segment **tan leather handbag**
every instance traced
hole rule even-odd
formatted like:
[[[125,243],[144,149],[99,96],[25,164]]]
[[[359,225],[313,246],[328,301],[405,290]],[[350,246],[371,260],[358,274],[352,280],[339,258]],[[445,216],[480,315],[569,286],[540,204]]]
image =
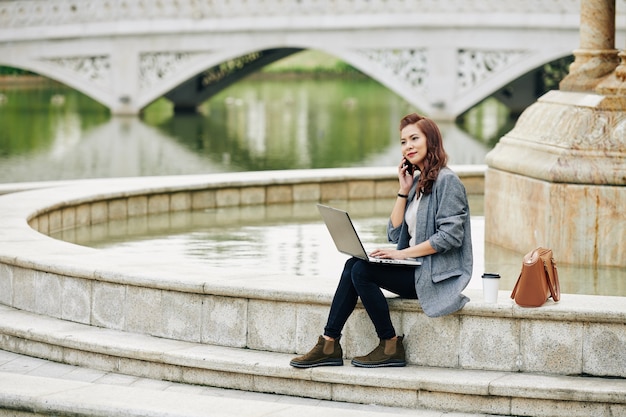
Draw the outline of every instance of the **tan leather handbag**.
[[[511,298],[520,306],[525,307],[537,307],[542,306],[551,296],[554,302],[558,302],[560,298],[560,287],[556,263],[554,259],[552,250],[542,247],[538,247],[524,256],[522,267],[519,277],[511,294]]]

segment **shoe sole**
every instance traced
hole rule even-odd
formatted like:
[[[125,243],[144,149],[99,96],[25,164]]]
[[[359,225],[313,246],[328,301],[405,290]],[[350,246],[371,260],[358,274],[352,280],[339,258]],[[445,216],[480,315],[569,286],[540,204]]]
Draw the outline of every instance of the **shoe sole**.
[[[352,360],[351,363],[353,366],[367,368],[390,367],[402,367],[406,366],[406,361],[389,361],[378,363],[368,363]]]
[[[330,361],[326,361],[310,363],[300,363],[291,361],[290,364],[292,367],[299,368],[309,368],[321,366],[340,366],[344,365],[343,360],[332,360]]]

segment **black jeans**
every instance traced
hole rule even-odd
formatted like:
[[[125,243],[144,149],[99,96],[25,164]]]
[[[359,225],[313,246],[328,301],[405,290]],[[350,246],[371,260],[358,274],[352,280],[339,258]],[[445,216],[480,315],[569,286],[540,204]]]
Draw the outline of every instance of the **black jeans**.
[[[388,304],[381,288],[396,294],[403,298],[417,299],[414,280],[415,267],[396,266],[380,264],[373,264],[357,258],[350,258],[345,264],[343,272],[332,302],[328,320],[323,333],[327,336],[338,339],[347,320],[353,311],[359,296],[376,330],[379,339],[389,339],[397,335],[391,321]]]

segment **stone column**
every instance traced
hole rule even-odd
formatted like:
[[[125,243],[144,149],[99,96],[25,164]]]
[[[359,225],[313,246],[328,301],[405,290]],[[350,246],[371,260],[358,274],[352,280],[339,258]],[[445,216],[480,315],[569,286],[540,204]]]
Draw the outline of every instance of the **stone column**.
[[[592,91],[599,82],[616,68],[619,62],[618,52],[615,48],[615,16],[616,4],[615,0],[582,0],[581,7],[580,32],[580,49],[574,50],[575,60],[570,67],[569,75],[560,83],[560,91]]]
[[[582,0],[581,25],[581,48],[575,51],[575,62],[558,90],[548,92],[523,112],[513,129],[503,137],[486,158],[488,166],[485,182],[485,241],[523,254],[538,246],[552,247],[558,262],[583,265],[593,268],[600,266],[624,266],[626,262],[626,225],[622,209],[626,204],[626,53],[614,50],[615,28],[615,0]]]
[[[618,55],[621,60],[620,64],[610,76],[605,79],[596,87],[596,91],[600,94],[617,97],[621,97],[621,100],[626,101],[626,49],[623,49]],[[626,107],[624,104],[622,108]]]

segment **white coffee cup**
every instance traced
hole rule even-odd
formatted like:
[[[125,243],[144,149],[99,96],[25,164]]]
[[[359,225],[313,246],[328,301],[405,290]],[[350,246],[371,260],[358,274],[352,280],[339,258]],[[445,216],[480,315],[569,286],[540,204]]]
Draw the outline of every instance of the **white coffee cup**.
[[[483,294],[484,302],[489,303],[497,303],[497,300],[499,288],[500,275],[496,273],[484,273],[482,276],[483,290]]]

